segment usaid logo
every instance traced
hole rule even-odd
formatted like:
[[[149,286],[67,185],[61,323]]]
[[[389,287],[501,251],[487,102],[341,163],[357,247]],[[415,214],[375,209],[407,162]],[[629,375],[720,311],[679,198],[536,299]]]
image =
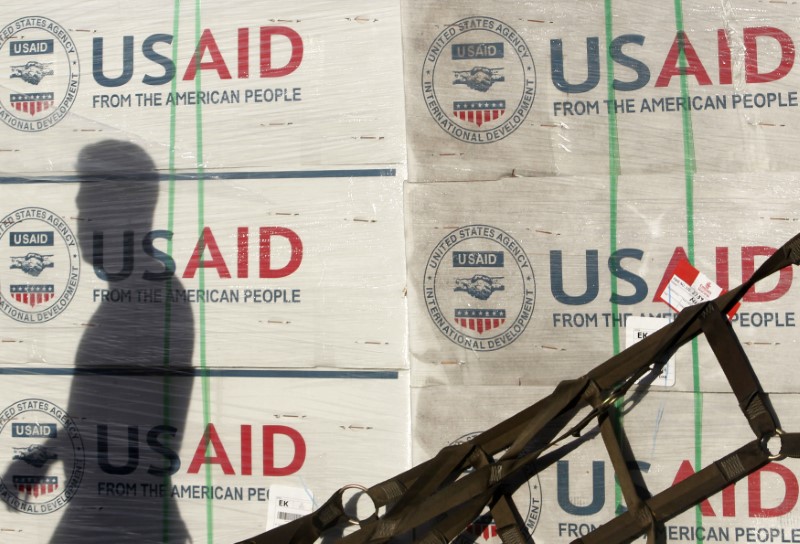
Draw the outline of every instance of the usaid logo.
[[[425,58],[422,75],[422,90],[429,112],[440,127],[456,139],[471,143],[489,143],[503,139],[521,126],[532,107],[536,88],[536,74],[530,50],[524,40],[513,28],[494,18],[477,16],[463,19],[446,27],[433,41]]]
[[[427,262],[423,287],[426,305],[432,320],[442,334],[458,345],[472,350],[483,351],[497,350],[515,341],[524,331],[532,316],[535,299],[535,284],[531,262],[518,242],[507,233],[495,227],[483,225],[471,225],[453,231],[442,239],[433,250]]]
[[[26,399],[6,407],[0,414],[0,466],[5,466],[0,476],[0,499],[16,511],[32,514],[47,514],[58,510],[67,504],[79,489],[85,469],[85,457],[82,439],[75,423],[64,410],[48,401],[40,399]]]
[[[80,262],[76,238],[63,218],[43,208],[30,207],[17,210],[4,217],[0,223],[0,292],[0,311],[14,320],[24,323],[43,323],[51,320],[63,312],[75,296],[80,273]]]
[[[0,29],[0,75],[5,82],[0,92],[0,120],[12,128],[26,132],[42,131],[54,125],[64,118],[74,102],[77,95],[80,73],[78,55],[74,42],[66,30],[56,22],[44,17],[32,16],[18,19]]]

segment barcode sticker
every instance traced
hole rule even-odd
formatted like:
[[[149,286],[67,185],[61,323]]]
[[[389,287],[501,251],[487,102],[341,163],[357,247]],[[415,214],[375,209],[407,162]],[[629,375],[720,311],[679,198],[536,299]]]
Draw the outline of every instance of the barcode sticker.
[[[267,522],[266,530],[280,526],[300,518],[312,512],[314,508],[314,502],[313,495],[310,490],[303,488],[280,485],[271,485],[269,491]]]
[[[284,521],[293,521],[300,518],[306,514],[292,513],[278,510],[277,515],[278,519]]]

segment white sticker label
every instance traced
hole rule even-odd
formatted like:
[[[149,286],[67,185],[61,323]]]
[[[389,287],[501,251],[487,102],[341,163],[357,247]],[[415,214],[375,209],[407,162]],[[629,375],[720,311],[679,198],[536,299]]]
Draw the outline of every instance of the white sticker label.
[[[314,502],[313,495],[310,490],[303,488],[280,485],[271,485],[269,491],[267,523],[266,529],[269,530],[293,521],[313,512],[314,508]]]
[[[649,335],[654,332],[669,324],[669,320],[665,318],[630,316],[626,322],[626,348],[629,348]],[[675,358],[673,355],[663,367],[658,375],[654,377],[652,370],[640,378],[634,383],[638,384],[644,382],[652,385],[670,387],[675,385]]]

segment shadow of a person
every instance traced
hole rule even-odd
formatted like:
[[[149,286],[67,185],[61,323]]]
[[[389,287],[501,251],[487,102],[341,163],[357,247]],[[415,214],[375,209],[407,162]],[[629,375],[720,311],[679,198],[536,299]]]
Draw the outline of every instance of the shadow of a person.
[[[82,254],[98,278],[108,281],[107,290],[95,289],[100,301],[83,334],[75,359],[75,375],[71,383],[67,412],[79,427],[85,451],[85,470],[80,488],[67,504],[50,542],[55,544],[76,543],[183,543],[191,540],[172,493],[171,477],[180,469],[179,453],[192,387],[193,318],[190,306],[169,300],[169,289],[181,289],[171,258],[154,246],[172,235],[162,230],[156,243],[150,234],[160,185],[154,163],[142,148],[129,142],[107,140],[85,147],[79,155],[77,168],[82,179],[77,201],[79,212],[78,236]],[[44,447],[54,451],[58,460],[58,442]]]

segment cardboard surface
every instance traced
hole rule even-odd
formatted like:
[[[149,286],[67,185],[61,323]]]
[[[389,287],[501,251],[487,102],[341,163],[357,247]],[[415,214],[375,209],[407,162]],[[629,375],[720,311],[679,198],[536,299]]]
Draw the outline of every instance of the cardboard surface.
[[[212,5],[142,2],[120,9],[95,0],[80,5],[8,6],[0,23],[0,372],[6,384],[0,404],[1,484],[0,526],[11,541],[108,542],[103,515],[126,519],[137,541],[236,541],[305,508],[305,489],[322,501],[344,483],[373,484],[491,426],[597,365],[656,326],[634,318],[673,319],[675,314],[659,296],[686,261],[721,289],[736,285],[797,230],[797,159],[792,140],[798,120],[796,7],[789,3],[686,1],[643,9],[629,2],[581,3],[359,1]],[[748,431],[735,414],[728,386],[709,348],[701,341],[695,351],[685,347],[624,420],[639,461],[656,490],[739,444]],[[598,441],[589,441],[524,486],[514,498],[538,543],[571,541],[620,511],[612,471]],[[794,542],[798,482],[793,460],[755,475],[669,525],[668,541]],[[791,415],[797,322],[795,273],[787,269],[747,294],[732,323],[779,413]],[[270,486],[301,503],[295,511],[267,501]],[[471,541],[496,541],[492,527],[472,524]]]
[[[346,481],[370,484],[408,467],[410,457],[403,189],[406,167],[400,5],[394,1],[240,5],[167,4],[147,1],[127,6],[88,1],[78,9],[62,5],[8,6],[0,23],[0,155],[0,261],[0,366],[3,379],[0,466],[4,507],[0,514],[4,542],[234,542],[266,530],[270,502],[283,497],[282,485],[323,501]],[[297,512],[280,510],[284,522]]]
[[[5,542],[156,542],[168,533],[171,541],[233,542],[266,530],[269,487],[277,484],[298,488],[323,501],[340,486],[344,473],[357,482],[377,482],[388,477],[408,459],[408,377],[406,371],[364,374],[291,372],[278,373],[255,369],[248,372],[219,371],[206,378],[198,369],[193,376],[164,376],[156,369],[134,375],[123,371],[98,375],[49,372],[4,374],[0,436],[4,451],[0,495],[9,506],[0,512]],[[352,462],[369,456],[370,463]]]
[[[690,393],[651,391],[644,395],[632,394],[626,398],[622,423],[648,489],[655,494],[754,439],[733,394],[706,394],[701,399]],[[515,505],[537,543],[570,542],[613,518],[625,508],[615,482],[613,469],[596,427],[590,424],[578,439],[569,438],[559,445],[564,456],[522,485],[513,495]],[[703,503],[696,515],[694,508],[667,523],[667,542],[695,541],[705,537],[705,541],[734,542],[790,542],[797,537],[794,522],[798,496],[798,463],[791,458],[772,463]],[[551,388],[500,386],[439,386],[414,389],[414,463],[422,462],[450,443],[480,433],[550,394]],[[775,409],[787,429],[798,423],[793,407],[798,399],[792,394],[773,396]],[[466,533],[478,542],[500,542],[495,525],[475,522]],[[695,410],[699,401],[703,407],[700,417]]]
[[[614,173],[616,161],[624,173],[641,175],[684,170],[684,148],[693,147],[694,166],[699,173],[779,171],[797,171],[797,157],[786,149],[798,113],[797,72],[793,59],[797,38],[792,26],[798,16],[788,4],[748,2],[733,5],[691,1],[649,8],[647,17],[631,2],[586,3],[531,3],[481,2],[479,10],[470,0],[442,4],[435,2],[404,3],[404,35],[411,181],[474,181],[498,179],[512,175],[540,176]],[[687,46],[686,64],[681,65],[676,43],[680,31]],[[460,117],[462,112],[498,112],[485,122],[485,114]],[[681,66],[685,66],[686,78],[680,78]]]
[[[409,185],[407,198],[412,237],[409,249],[409,284],[414,384],[423,386],[447,383],[457,385],[555,385],[559,381],[579,376],[624,348],[627,316],[675,318],[673,310],[655,296],[661,284],[669,281],[680,259],[689,255],[685,232],[688,221],[694,220],[694,257],[696,267],[725,288],[740,284],[778,246],[795,234],[792,186],[767,175],[746,174],[697,176],[692,209],[687,211],[682,176],[650,176],[644,184],[639,177],[620,177],[616,188],[618,199],[615,213],[609,205],[611,187],[602,177],[512,178],[500,181]],[[744,300],[732,322],[768,391],[793,392],[796,386],[781,379],[793,369],[797,322],[794,304],[794,272],[787,269],[759,284]],[[728,391],[727,384],[710,350],[702,342],[697,363],[691,354],[677,354],[675,390],[693,391],[692,370],[696,363],[703,367],[702,391]],[[760,188],[756,205],[747,196],[755,185]]]
[[[401,177],[394,176],[210,181],[201,189],[192,181],[152,183],[150,200],[139,199],[125,186],[89,182],[48,185],[20,185],[4,199],[4,223],[0,243],[6,268],[2,277],[3,342],[0,348],[2,365],[38,364],[64,366],[75,364],[77,347],[87,327],[107,328],[107,342],[130,340],[160,343],[169,333],[187,336],[199,365],[202,341],[206,363],[216,367],[281,367],[401,368],[405,366],[405,279]],[[130,353],[111,349],[104,364],[118,364]],[[53,290],[35,300],[13,290]],[[27,240],[31,233],[43,233],[43,240]],[[41,262],[41,268],[26,265],[26,259]]]
[[[54,4],[33,12],[23,4],[5,10],[0,41],[0,57],[9,76],[0,99],[4,132],[14,139],[6,141],[2,175],[11,177],[70,176],[75,158],[86,143],[102,138],[118,138],[143,142],[146,150],[156,156],[164,149],[174,149],[172,168],[256,172],[404,163],[403,98],[399,6],[392,1],[338,3],[335,9],[324,2],[307,2],[300,6],[286,6],[272,2],[254,6],[177,5],[146,1],[127,8],[125,18],[102,2],[86,2],[80,10]],[[16,66],[19,72],[40,70],[40,76],[9,77]],[[27,102],[40,103],[41,112],[21,111]],[[50,43],[50,50],[33,50],[38,43]],[[47,102],[35,93],[51,93]]]

